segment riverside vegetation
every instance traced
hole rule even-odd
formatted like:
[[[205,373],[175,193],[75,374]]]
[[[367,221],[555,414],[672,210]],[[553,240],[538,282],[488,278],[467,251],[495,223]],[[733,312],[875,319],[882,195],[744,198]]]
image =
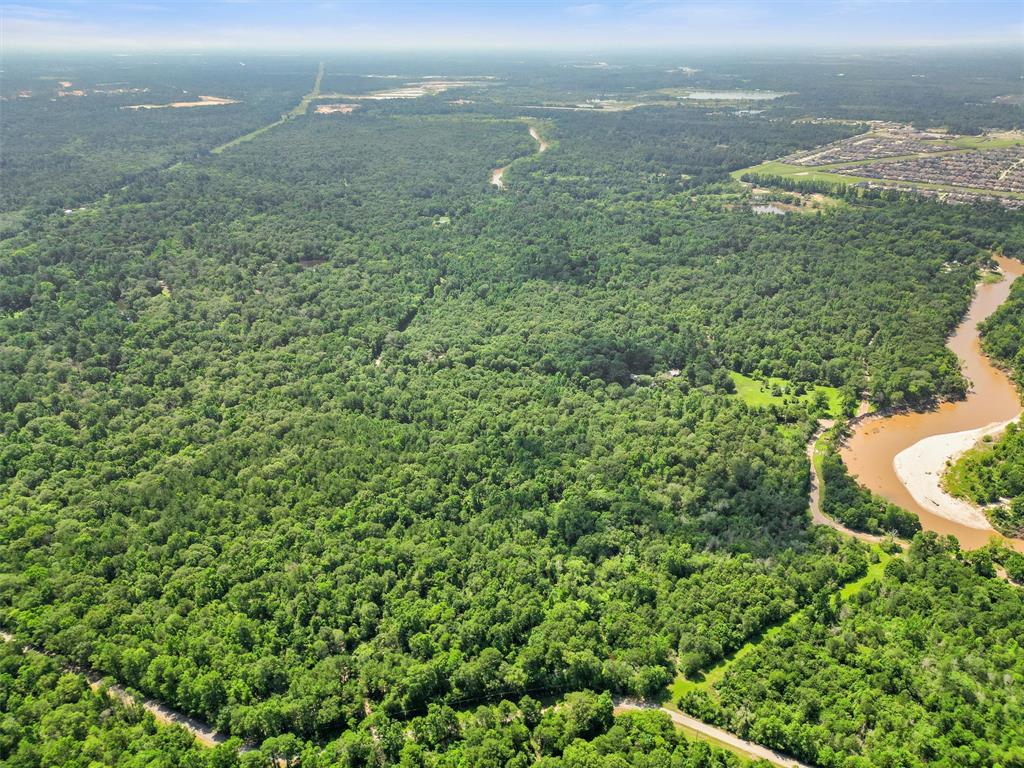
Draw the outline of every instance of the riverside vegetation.
[[[854,132],[846,125],[780,122],[703,107],[652,107],[611,114],[563,111],[543,115],[548,151],[537,156],[510,84],[469,92],[478,103],[461,110],[442,97],[368,103],[350,115],[300,115],[219,154],[175,148],[130,178],[120,174],[86,212],[45,213],[80,196],[16,164],[4,167],[6,190],[25,178],[20,221],[0,243],[0,620],[17,638],[94,669],[260,748],[201,752],[120,704],[105,705],[48,661],[5,649],[1,695],[17,699],[3,725],[3,758],[44,765],[46,734],[67,718],[111,764],[254,764],[281,758],[307,765],[733,765],[736,758],[678,736],[663,713],[612,714],[608,692],[658,698],[679,671],[695,675],[800,612],[766,651],[754,650],[719,684],[720,700],[692,702],[698,713],[824,766],[1015,763],[1020,753],[1020,590],[990,578],[982,559],[924,537],[877,586],[838,606],[833,595],[868,571],[865,546],[808,524],[806,440],[833,405],[851,412],[862,392],[879,407],[913,406],[963,394],[966,385],[944,341],[964,311],[988,253],[1024,254],[1024,225],[1018,213],[859,194],[819,214],[755,217],[729,172]],[[123,113],[149,122],[131,141],[159,144],[168,120],[227,121],[240,135],[256,128],[224,107]],[[841,520],[911,534],[913,523],[850,492],[832,509]],[[737,376],[788,382],[792,395],[753,405],[735,393]],[[864,737],[920,711],[939,739]],[[308,92],[317,63],[305,61],[309,72],[266,98],[266,108]],[[893,660],[881,673],[849,636]],[[501,191],[488,184],[489,169],[510,164]],[[209,147],[231,138],[220,126],[194,146]],[[226,85],[210,92],[251,101]],[[813,676],[796,673],[813,655]]]

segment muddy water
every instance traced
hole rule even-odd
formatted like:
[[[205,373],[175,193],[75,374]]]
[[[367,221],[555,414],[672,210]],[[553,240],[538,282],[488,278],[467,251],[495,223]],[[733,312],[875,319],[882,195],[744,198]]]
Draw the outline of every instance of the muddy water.
[[[867,418],[858,425],[841,453],[849,470],[864,485],[879,495],[920,516],[923,529],[956,536],[964,548],[976,548],[986,544],[996,532],[969,527],[944,518],[918,504],[895,472],[893,461],[897,454],[926,437],[975,429],[1014,418],[1022,411],[1020,397],[1006,374],[991,364],[981,351],[978,324],[992,314],[1008,296],[1012,281],[1024,273],[1024,263],[998,256],[997,260],[1005,278],[1000,283],[980,285],[967,315],[947,344],[960,360],[965,377],[971,382],[971,390],[965,400],[943,404],[928,412],[898,414],[882,418]],[[1024,552],[1024,540],[1015,540],[1013,545]]]

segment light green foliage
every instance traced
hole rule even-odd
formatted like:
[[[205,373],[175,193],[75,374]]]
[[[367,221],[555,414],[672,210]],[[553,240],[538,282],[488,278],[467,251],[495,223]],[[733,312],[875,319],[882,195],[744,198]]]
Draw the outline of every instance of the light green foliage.
[[[812,386],[797,387],[787,380],[775,377],[768,377],[761,379],[744,375],[730,370],[729,375],[735,387],[735,394],[752,407],[784,406],[797,402],[804,404],[814,411],[837,419],[842,413],[842,395],[838,387]]]

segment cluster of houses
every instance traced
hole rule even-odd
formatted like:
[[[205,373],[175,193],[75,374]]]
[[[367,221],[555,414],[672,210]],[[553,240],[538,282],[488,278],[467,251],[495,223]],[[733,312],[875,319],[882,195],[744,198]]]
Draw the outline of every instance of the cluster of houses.
[[[960,190],[952,191],[912,186],[900,186],[879,182],[858,182],[851,186],[865,189],[894,190],[906,193],[913,193],[922,197],[929,197],[948,204],[965,204],[996,203],[1009,210],[1024,210],[1024,198],[991,195]]]
[[[887,124],[884,130],[876,129],[870,132],[828,144],[809,151],[803,151],[784,157],[781,161],[794,165],[811,167],[838,163],[862,161],[885,157],[893,157],[914,154],[940,152],[956,149],[954,145],[943,143],[949,137],[943,134],[923,131],[896,124]]]
[[[906,182],[933,183],[1006,192],[1024,192],[1024,147],[1017,146],[974,152],[965,152],[935,157],[924,157],[840,168],[833,171],[841,174]]]

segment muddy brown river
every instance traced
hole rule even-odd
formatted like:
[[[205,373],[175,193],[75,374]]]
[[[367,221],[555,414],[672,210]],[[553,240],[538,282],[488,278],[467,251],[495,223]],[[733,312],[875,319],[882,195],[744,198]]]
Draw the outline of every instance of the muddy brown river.
[[[865,486],[880,496],[918,515],[925,530],[954,535],[965,550],[984,546],[996,532],[990,528],[974,527],[943,516],[943,505],[940,500],[927,508],[917,501],[895,470],[894,461],[897,455],[926,438],[981,428],[1013,419],[1021,413],[1020,396],[1005,372],[995,367],[981,351],[978,324],[992,314],[1006,299],[1013,281],[1024,273],[1024,263],[1006,258],[996,257],[1004,278],[1001,282],[980,285],[967,315],[948,342],[948,346],[960,359],[964,375],[972,384],[966,400],[943,403],[931,411],[898,414],[884,417],[868,417],[859,423],[840,453],[850,471]],[[1012,540],[1016,549],[1024,551],[1024,540]],[[933,475],[942,470],[940,466],[933,468]]]

